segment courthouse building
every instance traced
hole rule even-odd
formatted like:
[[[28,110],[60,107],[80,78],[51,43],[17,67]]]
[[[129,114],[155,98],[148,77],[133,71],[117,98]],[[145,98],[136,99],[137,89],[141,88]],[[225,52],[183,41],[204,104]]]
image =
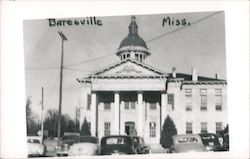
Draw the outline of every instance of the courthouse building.
[[[171,73],[166,73],[146,64],[146,59],[150,57],[151,53],[148,48],[146,43],[138,34],[138,27],[134,16],[132,16],[128,35],[122,40],[118,49],[114,54],[119,57],[119,61],[92,73],[87,77],[76,79],[81,85],[80,108],[81,106],[80,117],[80,124],[86,118],[89,123],[91,134],[100,138],[107,135],[129,134],[135,130],[138,136],[142,136],[147,144],[160,144],[160,134],[165,118],[169,115],[173,120],[176,126],[178,134],[207,132],[216,133],[223,129],[227,124],[227,81],[218,79],[198,76],[197,71],[190,68],[190,74],[177,73],[174,67]]]

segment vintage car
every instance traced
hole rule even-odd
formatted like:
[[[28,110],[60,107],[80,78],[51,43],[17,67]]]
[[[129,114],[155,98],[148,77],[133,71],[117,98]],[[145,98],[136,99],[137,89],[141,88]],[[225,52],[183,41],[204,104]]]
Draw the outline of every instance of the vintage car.
[[[107,136],[102,138],[101,141],[101,152],[100,150],[101,155],[121,155],[132,154],[136,154],[136,149],[135,145],[131,136],[121,135],[115,135],[111,136]]]
[[[147,154],[151,153],[151,148],[147,145],[145,143],[143,138],[138,136],[134,136],[133,139],[135,144],[136,150],[138,154]]]
[[[27,139],[28,156],[29,157],[41,156],[45,156],[47,151],[46,145],[44,145],[40,136],[28,136]]]
[[[80,137],[79,137],[78,141],[74,143],[73,144],[70,148],[69,151],[69,156],[76,156],[89,155],[87,156],[98,155],[99,153],[99,144],[98,139],[97,137],[89,136],[82,136]]]
[[[217,135],[212,133],[200,133],[202,134],[198,134],[200,135],[204,146],[205,146],[206,150],[211,151],[223,151],[225,150],[223,146],[223,145],[220,144],[219,140]]]
[[[173,143],[173,147],[171,148],[171,152],[174,153],[191,152],[202,152],[206,151],[206,150],[202,142],[202,141],[201,137],[197,134],[185,134],[181,135],[176,135],[172,136]]]
[[[79,140],[79,136],[75,135],[65,135],[67,136],[63,136],[58,140],[60,140],[59,143],[56,147],[56,155],[59,156],[68,156],[70,146],[77,142]]]

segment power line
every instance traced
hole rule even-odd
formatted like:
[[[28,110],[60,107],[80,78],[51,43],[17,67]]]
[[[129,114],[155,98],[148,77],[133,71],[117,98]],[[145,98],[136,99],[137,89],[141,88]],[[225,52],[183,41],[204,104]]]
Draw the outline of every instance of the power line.
[[[211,17],[220,13],[221,13],[223,12],[219,11],[217,12],[216,12],[212,14],[209,15],[197,20],[197,21],[192,22],[194,23],[190,23],[190,25],[181,27],[172,31],[165,33],[156,37],[146,41],[148,43],[161,38],[165,36],[181,30],[184,29],[185,29],[193,25],[198,23]]]
[[[74,68],[64,67],[65,70],[74,71],[81,71],[82,72],[83,71],[88,72],[92,72],[92,70],[85,70],[77,68]]]
[[[185,29],[191,26],[207,19],[211,17],[220,13],[223,13],[220,11],[214,13],[197,20],[198,21],[195,21],[188,26],[185,26],[181,27],[169,32],[163,34],[155,37],[151,39],[146,41],[148,43],[149,43],[155,40],[159,39],[168,35],[174,33],[183,29]],[[72,66],[77,65],[84,64],[98,60],[101,60],[102,59],[110,56],[114,54],[112,53],[99,57],[84,61],[82,61],[75,63],[64,65],[64,67],[67,66]],[[59,67],[42,67],[38,68],[26,68],[24,69],[33,70],[37,70],[54,69],[59,69]],[[77,71],[87,71],[85,70],[77,69],[73,68],[67,68],[68,70]],[[90,72],[89,70],[88,72]]]
[[[55,69],[59,69],[59,67],[26,67],[25,70],[44,70]]]

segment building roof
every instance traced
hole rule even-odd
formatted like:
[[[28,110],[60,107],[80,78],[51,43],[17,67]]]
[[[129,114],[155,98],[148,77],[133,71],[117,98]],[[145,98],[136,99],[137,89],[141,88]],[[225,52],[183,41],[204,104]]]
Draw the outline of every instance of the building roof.
[[[138,35],[138,27],[135,20],[135,16],[132,16],[131,18],[131,22],[129,26],[129,32],[128,36],[124,38],[120,44],[119,49],[126,46],[140,46],[145,48],[148,49],[146,44],[144,40]]]
[[[146,44],[144,40],[138,35],[135,35],[131,34],[133,35],[128,35],[128,36],[124,38],[120,44],[119,48],[121,48],[127,46],[140,46],[145,48],[148,49]]]
[[[129,62],[134,64],[138,66],[146,69],[153,72],[158,75],[163,76],[168,76],[168,74],[158,69],[152,67],[144,63],[142,63],[133,59],[129,58],[125,59],[121,61],[119,61],[103,68],[97,71],[92,73],[91,75],[90,73],[90,77],[94,76],[98,76],[102,74],[107,71],[122,65],[123,64],[129,63]],[[116,75],[119,76],[119,74]],[[146,76],[148,75],[143,75]]]
[[[180,78],[184,80],[185,81],[192,81],[192,75],[188,74],[180,73],[176,73],[176,78]],[[198,81],[217,81],[226,82],[226,80],[213,78],[210,77],[198,76]],[[172,73],[169,73],[169,77],[173,79]]]

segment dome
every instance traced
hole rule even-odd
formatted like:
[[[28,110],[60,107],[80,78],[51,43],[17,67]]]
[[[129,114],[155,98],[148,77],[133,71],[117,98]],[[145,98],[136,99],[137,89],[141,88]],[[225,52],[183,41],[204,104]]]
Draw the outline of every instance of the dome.
[[[129,26],[129,32],[128,36],[124,38],[120,44],[119,49],[125,46],[138,46],[143,47],[147,49],[148,49],[146,44],[144,40],[138,35],[138,27],[135,20],[136,19],[135,16],[132,16],[131,18],[131,22]]]
[[[138,35],[136,34],[131,34],[133,35],[128,35],[128,36],[124,38],[120,44],[119,48],[121,48],[125,46],[140,46],[145,48],[148,49],[146,44],[144,40]]]

